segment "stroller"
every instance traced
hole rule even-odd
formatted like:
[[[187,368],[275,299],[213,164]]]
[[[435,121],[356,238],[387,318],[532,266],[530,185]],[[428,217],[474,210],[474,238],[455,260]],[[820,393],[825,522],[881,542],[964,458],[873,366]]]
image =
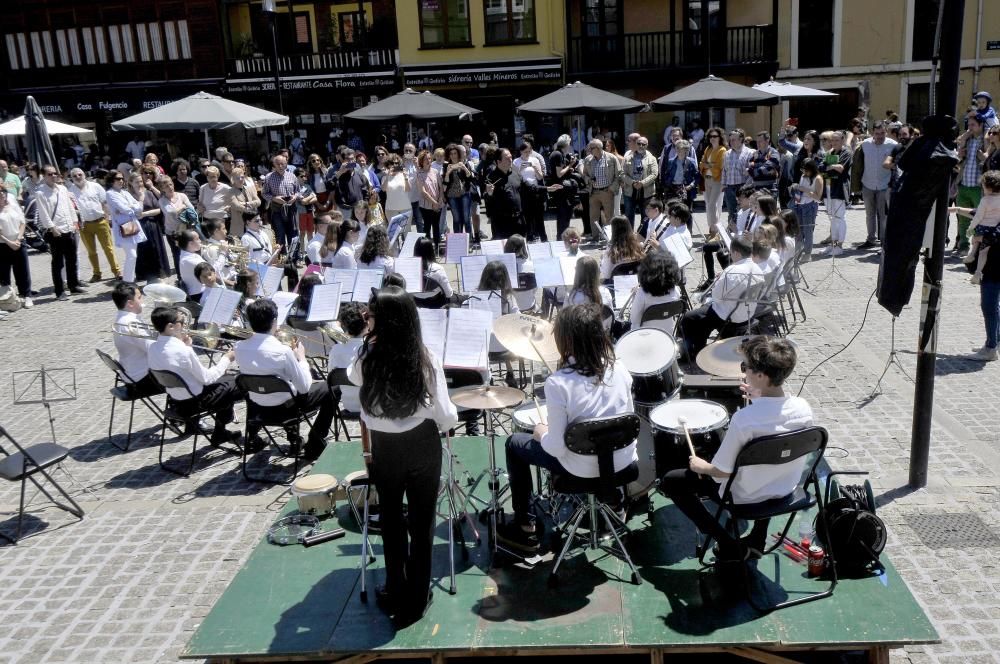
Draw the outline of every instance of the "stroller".
[[[48,252],[49,248],[40,231],[36,223],[35,202],[33,199],[28,204],[24,211],[26,226],[24,240],[27,244],[29,248],[42,253]]]

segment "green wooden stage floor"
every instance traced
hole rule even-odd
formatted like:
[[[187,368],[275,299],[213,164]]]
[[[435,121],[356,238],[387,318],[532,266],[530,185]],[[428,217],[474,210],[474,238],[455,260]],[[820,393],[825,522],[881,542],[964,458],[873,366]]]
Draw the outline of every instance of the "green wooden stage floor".
[[[633,534],[626,542],[644,582],[631,585],[626,564],[599,551],[575,549],[561,568],[559,588],[548,588],[549,558],[531,569],[518,566],[490,570],[485,526],[479,526],[484,544],[477,548],[466,525],[469,556],[464,560],[456,545],[457,593],[449,596],[447,527],[439,523],[434,551],[434,602],[423,620],[398,632],[376,606],[371,589],[367,605],[359,600],[361,536],[345,504],[338,504],[337,520],[348,531],[346,537],[311,547],[270,545],[263,538],[186,646],[184,658],[216,658],[232,661],[330,660],[359,652],[379,657],[466,656],[556,653],[640,653],[718,651],[730,649],[867,651],[869,661],[887,661],[887,647],[938,641],[935,630],[886,556],[883,577],[840,581],[832,597],[764,615],[755,612],[736,589],[724,589],[715,573],[699,571],[693,525],[666,499],[656,495],[652,527],[644,513],[632,517]],[[816,591],[820,582],[805,578],[805,567],[775,553],[759,562],[758,592],[777,598]],[[362,467],[358,442],[331,444],[313,469],[341,477]],[[465,468],[475,476],[488,463],[486,438],[455,438],[454,447]],[[377,560],[368,570],[369,590],[383,578],[380,539],[372,537]],[[282,513],[296,509],[293,498]],[[780,587],[767,579],[780,579]]]

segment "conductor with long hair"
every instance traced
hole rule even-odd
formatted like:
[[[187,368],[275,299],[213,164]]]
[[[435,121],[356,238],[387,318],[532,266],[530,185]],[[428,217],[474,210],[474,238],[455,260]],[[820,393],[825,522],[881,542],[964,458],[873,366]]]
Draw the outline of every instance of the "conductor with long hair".
[[[376,598],[380,606],[400,623],[409,624],[421,618],[430,602],[431,555],[436,502],[442,463],[440,432],[453,428],[458,422],[457,409],[451,402],[441,361],[422,344],[419,317],[412,297],[399,287],[388,287],[373,293],[368,306],[369,330],[355,360],[348,371],[349,379],[360,388],[361,417],[370,432],[372,449],[372,477],[380,498],[381,522],[386,571],[386,584],[376,589]],[[404,518],[402,506],[405,495],[409,514]]]

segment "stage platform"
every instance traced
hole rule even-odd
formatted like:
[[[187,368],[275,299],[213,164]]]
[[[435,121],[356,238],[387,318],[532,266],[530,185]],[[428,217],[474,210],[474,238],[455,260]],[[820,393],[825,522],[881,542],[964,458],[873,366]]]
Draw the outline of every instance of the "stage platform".
[[[434,602],[423,620],[398,632],[376,606],[371,589],[367,605],[359,600],[361,536],[346,503],[339,504],[336,518],[347,531],[346,537],[307,548],[300,545],[276,546],[262,540],[186,646],[182,657],[230,662],[318,661],[530,655],[650,654],[652,662],[680,653],[726,653],[764,662],[812,661],[845,661],[888,662],[888,648],[937,641],[937,633],[886,556],[882,577],[840,581],[832,597],[764,615],[754,612],[737,588],[723,588],[714,572],[701,571],[694,555],[694,528],[667,499],[655,495],[652,525],[644,512],[632,517],[633,536],[626,543],[641,572],[643,584],[631,585],[625,564],[600,552],[577,549],[560,569],[560,587],[548,588],[551,554],[533,568],[514,566],[490,570],[485,526],[478,525],[484,540],[477,548],[466,525],[468,559],[456,547],[457,593],[449,596],[447,528],[439,524],[434,552]],[[820,582],[806,578],[805,567],[775,553],[758,562],[757,590],[774,598],[815,591]],[[359,443],[331,443],[312,471],[342,476],[361,467]],[[476,475],[488,463],[486,438],[456,438],[453,443],[465,469]],[[373,537],[377,562],[369,567],[369,588],[382,581],[381,541]],[[294,498],[282,513],[295,510]],[[781,579],[780,587],[767,579]]]

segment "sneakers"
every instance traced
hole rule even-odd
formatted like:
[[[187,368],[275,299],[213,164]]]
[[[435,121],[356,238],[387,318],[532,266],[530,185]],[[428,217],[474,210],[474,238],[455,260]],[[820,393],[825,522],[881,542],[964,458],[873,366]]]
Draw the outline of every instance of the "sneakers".
[[[802,263],[807,263],[812,261],[812,254],[810,253],[805,253],[800,257],[799,262]]]
[[[65,291],[63,291],[56,296],[57,301],[68,301],[69,299],[69,294]]]
[[[524,530],[519,524],[513,523],[497,524],[497,538],[499,542],[518,551],[531,554],[539,552],[540,544],[537,531],[529,532]]]
[[[34,307],[32,299],[29,297],[25,297],[22,301],[22,307],[25,308],[30,308]]]
[[[977,352],[967,358],[971,360],[986,362],[995,361],[998,359],[998,350],[995,348],[989,348],[985,346]]]
[[[970,277],[970,283],[974,285],[979,285],[981,282],[981,277],[975,274]]]
[[[831,245],[823,252],[827,255],[834,256],[838,256],[843,254],[843,249],[840,247],[835,245]]]

